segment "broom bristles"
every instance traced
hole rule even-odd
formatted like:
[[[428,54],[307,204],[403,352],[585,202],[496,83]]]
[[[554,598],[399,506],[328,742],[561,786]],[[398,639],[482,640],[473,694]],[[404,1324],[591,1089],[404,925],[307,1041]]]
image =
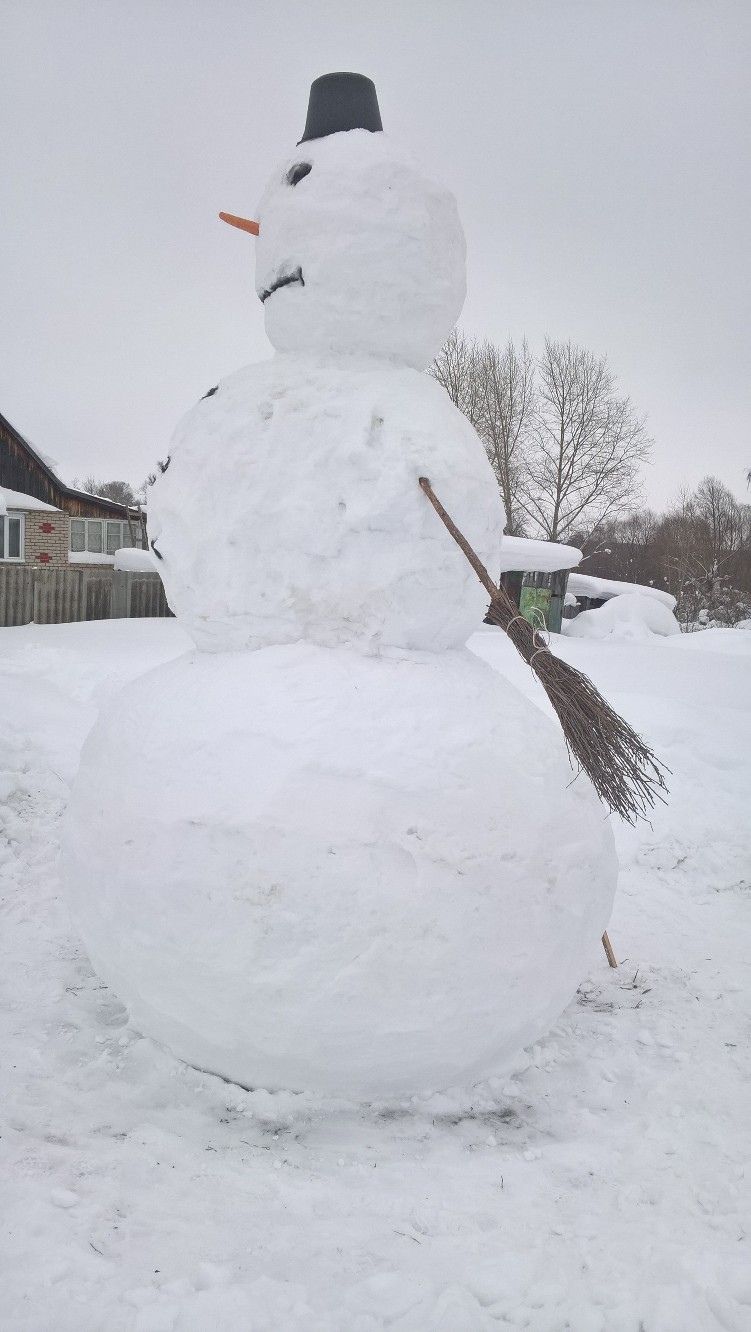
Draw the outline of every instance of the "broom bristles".
[[[589,678],[552,653],[540,633],[522,616],[505,591],[494,584],[487,570],[441,504],[427,479],[422,477],[419,484],[452,536],[464,553],[491,597],[487,620],[503,629],[539,679],[559,719],[572,766],[586,772],[597,792],[611,810],[630,824],[646,817],[657,799],[664,802],[666,795],[665,768],[633,728],[610,707]]]

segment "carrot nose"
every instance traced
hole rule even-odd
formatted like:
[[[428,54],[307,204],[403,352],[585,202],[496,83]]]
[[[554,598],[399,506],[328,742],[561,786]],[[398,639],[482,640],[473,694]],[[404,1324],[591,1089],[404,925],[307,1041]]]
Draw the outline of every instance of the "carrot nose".
[[[219,212],[219,218],[227,223],[252,234],[258,237],[260,229],[258,222],[224,212]]]

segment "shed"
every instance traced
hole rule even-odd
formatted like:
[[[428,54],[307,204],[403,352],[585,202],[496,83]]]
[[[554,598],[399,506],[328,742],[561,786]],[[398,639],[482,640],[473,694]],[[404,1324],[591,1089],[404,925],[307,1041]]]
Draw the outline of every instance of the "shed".
[[[583,557],[581,550],[567,545],[539,540],[503,535],[500,562],[500,582],[524,617],[534,623],[539,623],[539,615],[543,616],[547,628],[553,632],[560,632],[569,571],[577,566]]]

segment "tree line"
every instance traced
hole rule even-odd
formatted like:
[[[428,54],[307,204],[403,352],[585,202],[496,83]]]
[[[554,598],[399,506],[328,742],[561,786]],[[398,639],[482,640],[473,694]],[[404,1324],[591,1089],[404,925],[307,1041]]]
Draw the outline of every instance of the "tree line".
[[[751,618],[751,505],[739,502],[718,478],[708,475],[693,492],[683,491],[666,513],[659,515],[647,507],[634,510],[602,527],[593,540],[582,533],[578,543],[587,553],[581,567],[585,572],[662,587],[677,596],[677,615],[684,627],[691,628],[708,624],[731,625]]]
[[[479,432],[495,474],[507,514],[506,533],[574,544],[586,552],[581,571],[665,588],[677,597],[679,618],[686,625],[716,622],[730,624],[751,616],[751,506],[738,501],[717,478],[707,476],[693,493],[683,492],[664,515],[643,506],[640,469],[651,457],[652,443],[644,419],[621,392],[606,359],[574,343],[546,339],[541,355],[534,357],[525,340],[518,346],[510,339],[502,348],[490,341],[471,339],[455,328],[429,371]]]

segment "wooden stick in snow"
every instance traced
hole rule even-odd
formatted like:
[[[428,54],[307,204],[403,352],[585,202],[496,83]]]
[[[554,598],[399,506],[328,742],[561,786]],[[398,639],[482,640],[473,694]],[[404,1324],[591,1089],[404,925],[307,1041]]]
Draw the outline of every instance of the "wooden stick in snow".
[[[607,932],[604,932],[602,938],[602,942],[610,968],[618,968],[618,963]]]

